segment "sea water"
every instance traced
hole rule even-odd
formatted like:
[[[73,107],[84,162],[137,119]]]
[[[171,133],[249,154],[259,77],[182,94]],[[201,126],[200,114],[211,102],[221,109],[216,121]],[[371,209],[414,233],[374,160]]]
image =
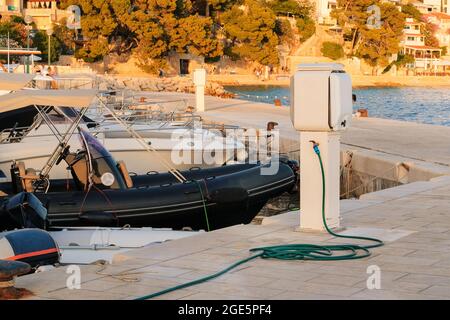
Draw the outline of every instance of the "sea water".
[[[376,88],[360,88],[353,91],[357,97],[357,101],[354,105],[354,109],[364,108],[367,109],[370,117],[375,117],[431,124],[450,126],[450,88],[397,87],[378,87]],[[227,90],[236,94],[238,98],[257,102],[261,102],[273,104],[275,99],[280,99],[283,106],[289,106],[290,92],[289,87],[273,86],[239,86],[237,87],[226,87]]]

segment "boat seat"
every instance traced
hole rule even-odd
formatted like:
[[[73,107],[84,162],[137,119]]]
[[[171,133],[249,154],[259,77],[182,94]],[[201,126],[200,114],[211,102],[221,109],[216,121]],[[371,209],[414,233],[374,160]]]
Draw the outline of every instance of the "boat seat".
[[[117,166],[123,177],[128,188],[132,188],[133,186],[133,182],[128,171],[124,162],[125,161],[118,161],[117,164]]]
[[[17,163],[17,168],[19,172],[19,177],[21,181],[23,190],[27,192],[32,192],[34,191],[33,182],[39,180],[40,176],[37,174],[35,169],[30,168],[26,169],[25,166],[24,162],[21,161]]]
[[[77,184],[80,188],[85,190],[88,188],[89,180],[88,166],[85,159],[83,158],[77,159],[76,155],[74,154],[68,154],[65,159],[66,163],[70,166],[72,173],[72,175]]]

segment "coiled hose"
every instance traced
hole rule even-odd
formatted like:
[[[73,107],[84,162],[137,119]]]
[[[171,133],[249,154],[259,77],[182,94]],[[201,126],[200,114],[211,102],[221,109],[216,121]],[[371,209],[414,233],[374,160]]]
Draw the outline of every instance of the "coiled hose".
[[[322,181],[322,218],[326,231],[330,234],[336,237],[341,238],[370,241],[374,244],[366,245],[349,244],[327,245],[301,244],[293,244],[253,248],[249,252],[256,252],[256,254],[238,261],[222,270],[210,275],[157,292],[136,298],[135,300],[147,300],[171,292],[203,283],[218,277],[247,262],[257,258],[287,260],[333,261],[344,260],[359,259],[367,257],[371,255],[369,249],[379,247],[384,245],[383,241],[375,238],[359,236],[340,235],[333,232],[328,226],[326,222],[325,209],[325,186],[326,184],[322,158],[320,153],[319,144],[312,140],[313,148],[318,158],[320,165]]]

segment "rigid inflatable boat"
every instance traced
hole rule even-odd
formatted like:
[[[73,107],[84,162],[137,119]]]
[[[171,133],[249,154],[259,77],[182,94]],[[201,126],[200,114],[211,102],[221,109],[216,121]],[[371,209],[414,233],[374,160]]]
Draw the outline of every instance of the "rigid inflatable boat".
[[[15,163],[11,170],[12,182],[0,184],[0,189],[10,195],[22,192],[33,192],[47,210],[45,226],[98,226],[167,227],[175,229],[189,227],[195,230],[202,229],[211,230],[243,223],[249,223],[258,213],[268,200],[292,189],[296,181],[296,175],[290,163],[279,161],[267,164],[239,164],[207,169],[200,169],[178,172],[185,178],[181,182],[171,173],[164,174],[150,172],[145,175],[130,175],[123,162],[116,162],[108,151],[87,131],[79,129],[83,148],[72,154],[67,147],[62,150],[56,163],[65,160],[72,174],[72,179],[49,180],[44,178],[31,169],[25,169],[24,163]],[[0,218],[0,230],[11,225],[3,226]],[[7,209],[3,209],[3,215],[7,216]]]

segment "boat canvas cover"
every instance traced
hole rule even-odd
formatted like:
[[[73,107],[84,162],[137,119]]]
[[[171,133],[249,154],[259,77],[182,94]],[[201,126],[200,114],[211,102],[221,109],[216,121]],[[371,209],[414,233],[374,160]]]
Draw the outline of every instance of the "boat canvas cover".
[[[46,106],[61,107],[84,108],[88,108],[92,102],[97,93],[97,90],[79,89],[81,90],[23,90],[0,96],[0,113],[6,112],[23,108],[30,106]]]
[[[21,89],[25,87],[28,83],[32,81],[34,75],[30,74],[20,74],[4,73],[0,73],[0,90],[5,91],[16,91]]]

